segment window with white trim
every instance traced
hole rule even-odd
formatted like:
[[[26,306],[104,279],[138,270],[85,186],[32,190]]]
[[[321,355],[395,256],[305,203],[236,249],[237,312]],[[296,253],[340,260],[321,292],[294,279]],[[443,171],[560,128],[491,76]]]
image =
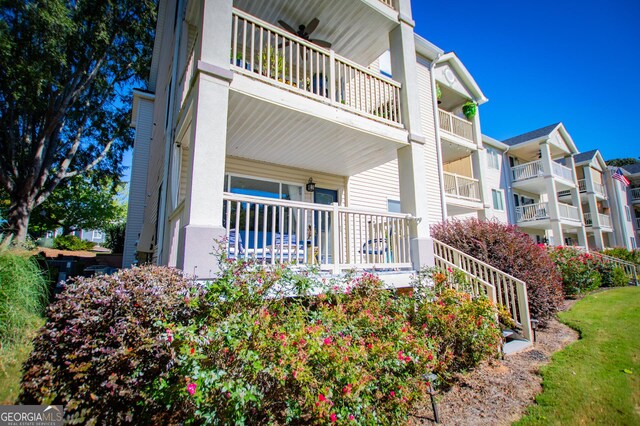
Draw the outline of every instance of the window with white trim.
[[[500,170],[501,160],[501,153],[496,149],[492,147],[488,147],[487,150],[487,159],[489,168],[497,170]]]
[[[103,238],[103,234],[102,231],[98,230],[93,230],[92,239],[95,240],[99,240]]]
[[[496,189],[492,189],[493,209],[499,211],[504,211],[504,194],[502,190]]]
[[[628,222],[631,222],[631,215],[629,206],[625,206],[625,210],[626,218]]]
[[[634,250],[638,248],[636,244],[636,240],[635,237],[630,237],[631,242],[631,246]]]
[[[401,207],[401,201],[397,200],[388,199],[388,212],[393,213],[400,213],[402,212]]]

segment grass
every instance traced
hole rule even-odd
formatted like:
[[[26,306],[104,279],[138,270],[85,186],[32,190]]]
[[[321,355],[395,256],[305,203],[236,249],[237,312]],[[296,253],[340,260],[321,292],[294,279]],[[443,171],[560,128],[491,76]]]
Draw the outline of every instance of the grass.
[[[520,425],[542,424],[557,425],[563,424],[640,425],[640,287],[627,287],[592,294],[577,302],[572,309],[559,315],[561,321],[580,332],[581,339],[553,356],[551,363],[542,370],[544,391],[536,399],[537,404],[529,408],[527,415],[515,424]]]
[[[21,367],[31,351],[31,341],[36,331],[43,323],[42,315],[44,307],[47,302],[47,281],[35,260],[27,253],[10,250],[0,250],[0,404],[10,404],[14,403],[18,394],[21,372]]]

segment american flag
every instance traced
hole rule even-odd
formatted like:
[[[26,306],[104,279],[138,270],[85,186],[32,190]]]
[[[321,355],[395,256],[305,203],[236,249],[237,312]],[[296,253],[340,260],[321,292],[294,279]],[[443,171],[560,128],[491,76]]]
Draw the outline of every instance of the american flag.
[[[623,174],[623,173],[620,167],[612,174],[612,178],[617,180],[621,182],[624,186],[629,186],[630,182]]]

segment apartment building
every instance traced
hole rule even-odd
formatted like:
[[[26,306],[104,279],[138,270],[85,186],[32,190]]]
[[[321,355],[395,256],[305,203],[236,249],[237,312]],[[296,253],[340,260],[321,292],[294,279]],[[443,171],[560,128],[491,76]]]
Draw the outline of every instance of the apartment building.
[[[605,171],[606,180],[611,202],[611,213],[615,239],[615,246],[624,247],[628,249],[637,249],[640,235],[640,164],[634,164],[621,167],[608,167]],[[629,181],[629,185],[627,186],[612,177],[618,170],[619,168],[623,176]]]

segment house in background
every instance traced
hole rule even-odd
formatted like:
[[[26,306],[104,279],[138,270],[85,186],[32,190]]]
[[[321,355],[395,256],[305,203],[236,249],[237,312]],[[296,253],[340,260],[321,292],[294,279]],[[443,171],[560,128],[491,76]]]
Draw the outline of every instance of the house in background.
[[[103,245],[106,241],[106,237],[104,231],[100,230],[89,230],[84,229],[71,232],[69,235],[73,235],[85,241],[93,242],[98,245]],[[53,239],[59,236],[63,235],[61,227],[60,229],[53,231],[48,231],[44,234],[46,239]]]

